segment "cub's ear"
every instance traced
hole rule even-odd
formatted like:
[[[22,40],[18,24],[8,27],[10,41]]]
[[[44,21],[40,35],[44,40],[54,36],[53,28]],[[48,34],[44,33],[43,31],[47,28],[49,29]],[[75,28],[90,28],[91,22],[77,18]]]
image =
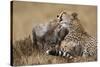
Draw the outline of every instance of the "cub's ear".
[[[77,18],[78,15],[75,11],[73,14],[72,12],[72,17],[73,19],[77,19],[78,17]]]

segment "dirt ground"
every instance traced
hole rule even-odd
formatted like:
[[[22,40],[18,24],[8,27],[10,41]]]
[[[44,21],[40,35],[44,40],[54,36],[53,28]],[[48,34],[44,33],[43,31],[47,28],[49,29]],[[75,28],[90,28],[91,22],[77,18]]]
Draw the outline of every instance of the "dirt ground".
[[[23,37],[27,37],[30,33],[31,36],[32,32],[32,28],[35,27],[33,26],[41,23],[46,23],[51,20],[51,19],[56,18],[57,14],[61,13],[60,12],[64,10],[68,13],[70,14],[74,12],[77,12],[78,14],[79,19],[80,17],[81,23],[85,29],[90,35],[95,36],[96,36],[97,32],[96,34],[97,30],[96,31],[97,26],[97,7],[95,6],[88,6],[76,5],[60,4],[55,4],[45,3],[29,2],[22,2],[16,1],[14,2],[13,3],[13,41],[19,40],[25,38]]]

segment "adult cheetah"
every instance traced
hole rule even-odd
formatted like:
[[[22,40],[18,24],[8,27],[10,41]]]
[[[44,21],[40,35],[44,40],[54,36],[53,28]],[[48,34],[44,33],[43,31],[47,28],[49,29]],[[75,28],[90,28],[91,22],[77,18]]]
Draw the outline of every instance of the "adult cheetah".
[[[96,38],[95,38],[91,36],[86,32],[85,31],[80,22],[80,21],[77,16],[79,14],[75,13],[70,14],[72,15],[65,13],[67,12],[61,12],[61,13],[58,17],[58,19],[60,19],[59,23],[64,25],[61,26],[65,26],[69,32],[65,37],[63,41],[62,41],[60,45],[60,49],[58,50],[54,49],[56,50],[47,50],[46,53],[50,55],[59,56],[61,56],[69,58],[81,57],[81,59],[85,59],[82,61],[96,61],[97,59],[97,51]],[[82,60],[77,60],[80,61]],[[76,61],[75,59],[74,61]]]

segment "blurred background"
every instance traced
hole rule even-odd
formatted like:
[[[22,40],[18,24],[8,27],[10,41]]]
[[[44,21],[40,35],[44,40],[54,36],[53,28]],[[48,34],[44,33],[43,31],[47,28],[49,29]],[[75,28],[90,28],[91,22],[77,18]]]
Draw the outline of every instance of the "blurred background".
[[[49,3],[43,3],[31,2],[15,1],[13,3],[13,32],[12,30],[13,34],[13,41],[14,41],[18,40],[23,39],[29,35],[33,36],[32,35],[32,28],[36,25],[40,24],[41,23],[47,23],[51,20],[55,18],[56,18],[57,14],[58,14],[62,11],[64,10],[68,13],[70,14],[74,12],[78,13],[78,16],[80,20],[82,25],[86,31],[87,32],[92,36],[95,36],[96,38],[97,30],[97,8],[96,6],[78,5],[63,4]]]

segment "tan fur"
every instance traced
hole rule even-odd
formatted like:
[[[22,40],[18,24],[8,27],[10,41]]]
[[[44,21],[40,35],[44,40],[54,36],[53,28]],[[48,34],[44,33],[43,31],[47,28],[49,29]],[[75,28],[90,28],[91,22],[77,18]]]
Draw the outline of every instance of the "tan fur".
[[[80,20],[77,18],[76,18],[72,19],[72,21],[70,23],[68,29],[69,27],[69,34],[67,35],[66,36],[64,40],[62,41],[61,45],[61,49],[65,51],[72,51],[74,53],[76,49],[76,53],[74,54],[79,53],[80,53],[81,50],[83,53],[81,57],[82,58],[83,57],[86,59],[83,61],[93,61],[97,60],[97,51],[96,38],[95,38],[91,36],[86,32],[85,31],[81,24],[80,25]],[[91,59],[88,57],[93,57]],[[80,48],[83,50],[78,49]]]

